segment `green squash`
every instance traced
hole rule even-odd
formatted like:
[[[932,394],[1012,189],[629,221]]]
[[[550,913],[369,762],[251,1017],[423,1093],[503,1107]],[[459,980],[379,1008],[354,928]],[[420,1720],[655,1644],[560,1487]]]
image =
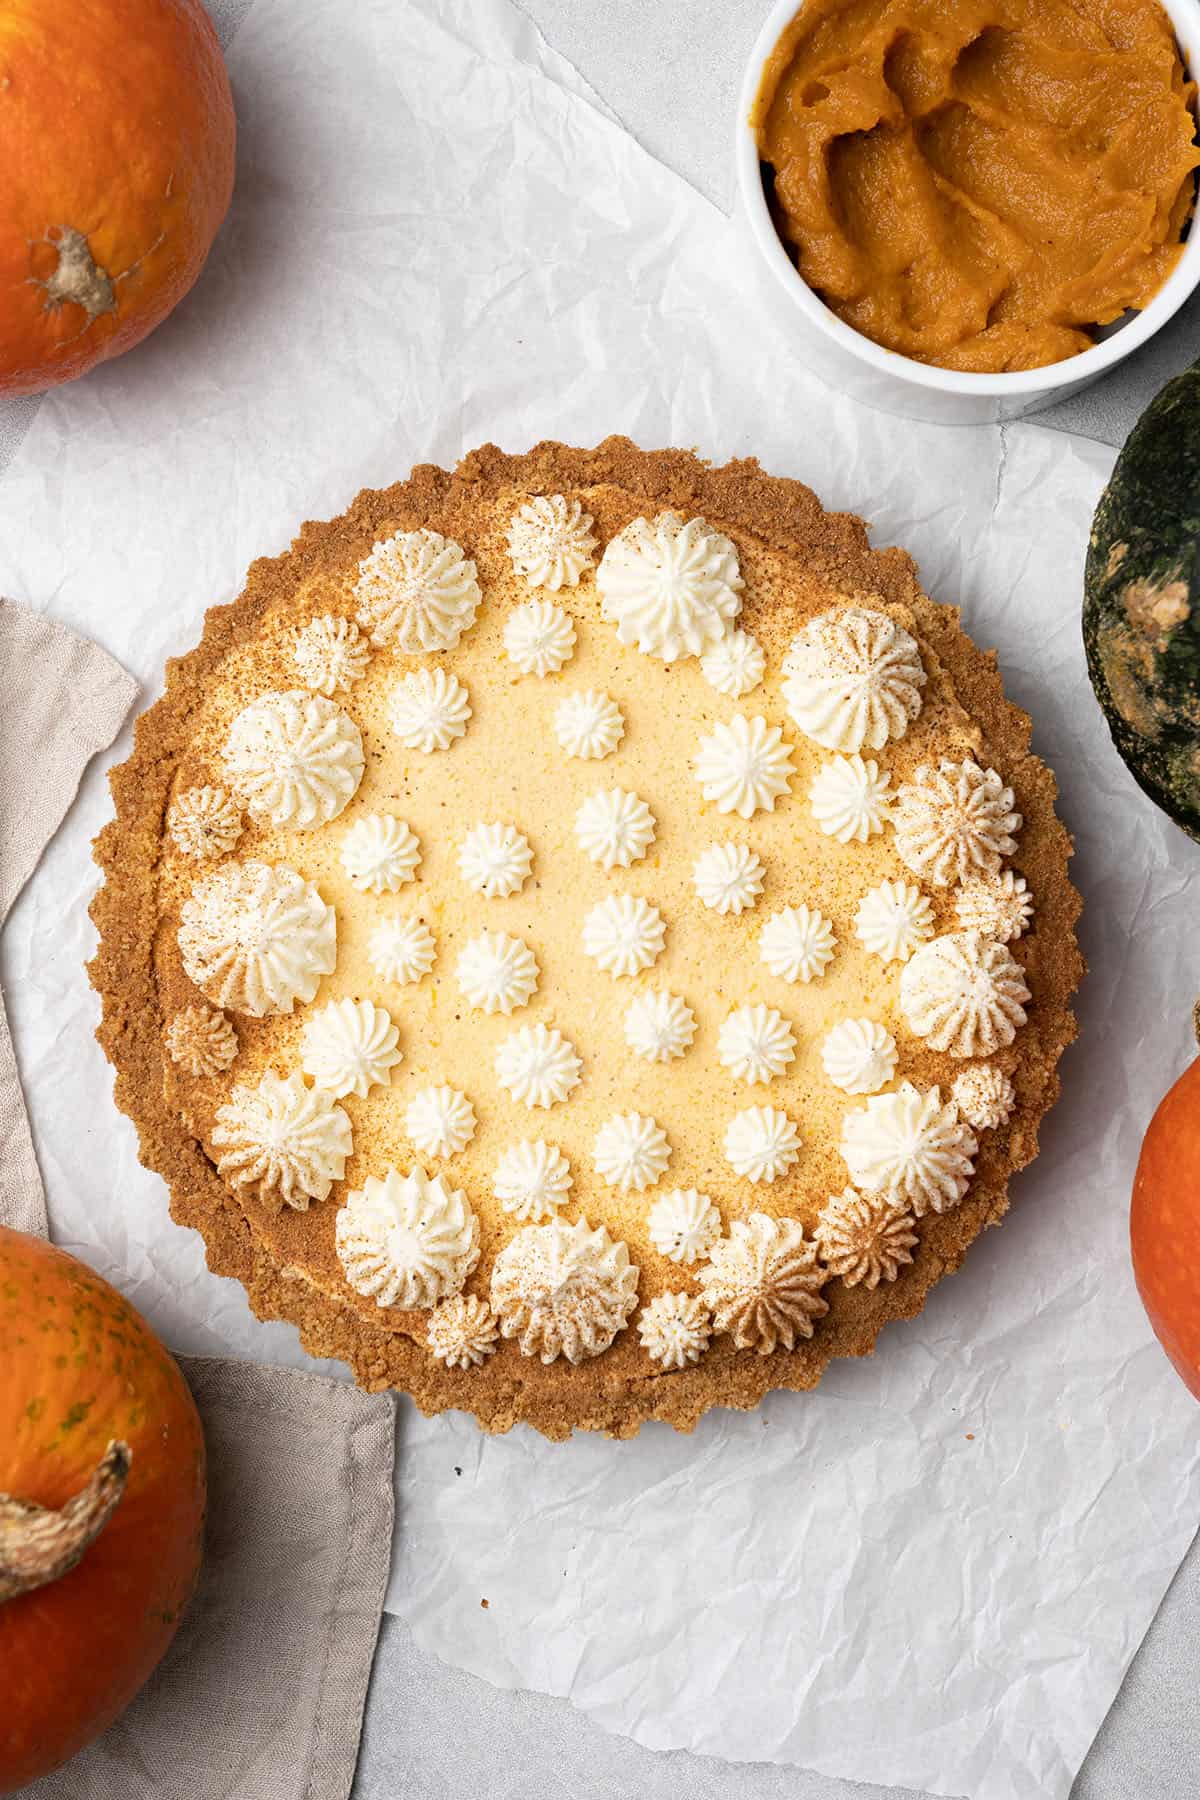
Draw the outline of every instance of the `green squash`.
[[[1121,757],[1144,790],[1188,833],[1200,840],[1200,367],[1200,363],[1170,381],[1148,407],[1124,446],[1094,518],[1086,565],[1083,628],[1090,678]]]

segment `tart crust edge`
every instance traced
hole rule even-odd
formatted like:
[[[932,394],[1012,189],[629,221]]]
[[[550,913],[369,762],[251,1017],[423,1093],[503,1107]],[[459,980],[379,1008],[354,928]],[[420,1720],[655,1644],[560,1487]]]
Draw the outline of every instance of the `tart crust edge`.
[[[104,879],[89,909],[100,940],[87,974],[103,1005],[96,1036],[115,1070],[115,1101],[138,1130],[140,1161],[167,1181],[174,1221],[200,1231],[211,1271],[240,1281],[258,1318],[293,1322],[311,1356],[343,1360],[366,1391],[401,1388],[426,1415],[454,1407],[471,1413],[489,1433],[523,1422],[558,1440],[579,1428],[632,1437],[651,1418],[688,1432],[711,1406],[751,1410],[774,1388],[810,1389],[833,1357],[870,1355],[884,1323],[917,1315],[935,1282],[958,1269],[973,1238],[1008,1211],[1008,1178],[1037,1155],[1040,1121],[1059,1095],[1058,1059],[1077,1033],[1070,1002],[1085,969],[1073,930],[1082,904],[1066,873],[1073,842],[1054,810],[1057,788],[1053,773],[1030,750],[1031,720],[1004,696],[995,653],[982,651],[962,632],[959,609],[929,599],[905,550],[872,550],[861,518],[826,512],[805,484],[765,474],[753,458],[714,467],[688,451],[642,451],[628,439],[613,436],[589,451],[544,441],[524,455],[509,455],[489,444],[472,451],[451,473],[428,463],[386,490],[363,490],[339,520],[304,524],[289,551],[253,562],[241,597],[207,612],[201,640],[191,652],[167,661],[165,694],[136,721],[132,755],[108,774],[116,813],[92,847]],[[1037,1076],[1005,1131],[1006,1155],[989,1158],[958,1208],[925,1220],[920,1255],[897,1282],[876,1289],[867,1317],[827,1317],[814,1338],[764,1357],[737,1352],[719,1338],[701,1364],[668,1374],[650,1367],[638,1378],[605,1379],[603,1357],[579,1366],[514,1368],[508,1358],[469,1372],[446,1369],[410,1334],[374,1327],[354,1306],[278,1269],[202,1148],[164,1101],[162,1015],[154,973],[158,861],[175,762],[189,745],[191,715],[209,676],[279,598],[304,577],[345,563],[347,542],[369,549],[382,528],[428,523],[431,513],[453,534],[455,512],[503,488],[556,492],[603,484],[624,488],[649,506],[696,511],[739,526],[787,556],[802,555],[837,588],[852,585],[911,609],[922,636],[943,664],[1025,814],[1025,843],[1036,848],[1040,943],[1036,1005],[1024,1030],[1024,1068]]]

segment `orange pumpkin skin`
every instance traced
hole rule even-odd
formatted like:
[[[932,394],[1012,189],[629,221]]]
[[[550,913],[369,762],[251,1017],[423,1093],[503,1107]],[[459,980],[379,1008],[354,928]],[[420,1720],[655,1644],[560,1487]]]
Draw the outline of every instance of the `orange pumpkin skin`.
[[[219,43],[201,0],[4,0],[0,9],[0,398],[32,393],[75,377],[140,341],[161,322],[194,283],[228,207],[233,187],[236,130],[232,97]]]
[[[1138,1290],[1157,1336],[1188,1387],[1200,1399],[1200,1062],[1194,1061],[1160,1104],[1144,1140],[1134,1182],[1131,1211],[1131,1247]]]
[[[75,1567],[58,1579],[0,1604],[0,1794],[11,1794],[64,1761],[102,1731],[126,1706],[165,1653],[195,1586],[201,1559],[205,1493],[205,1442],[194,1402],[176,1363],[133,1306],[93,1270],[41,1240],[0,1227],[0,1493],[56,1509],[87,1484],[111,1439],[123,1440],[132,1453],[126,1488],[115,1510]]]

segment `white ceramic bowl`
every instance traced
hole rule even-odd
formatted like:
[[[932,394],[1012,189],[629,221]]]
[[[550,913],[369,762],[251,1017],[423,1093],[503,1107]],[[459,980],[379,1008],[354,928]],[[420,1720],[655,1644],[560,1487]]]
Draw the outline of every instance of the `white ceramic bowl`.
[[[762,273],[764,291],[797,345],[798,355],[828,384],[884,411],[946,423],[997,422],[1050,405],[1090,384],[1146,342],[1174,315],[1200,283],[1200,221],[1194,221],[1175,271],[1144,310],[1131,314],[1094,347],[1066,361],[1030,371],[991,375],[956,372],[926,365],[879,346],[841,321],[805,283],[775,230],[765,198],[755,135],[748,122],[765,64],[784,28],[801,8],[805,0],[776,0],[763,24],[746,69],[740,94],[736,136],[739,226],[750,245],[750,259]],[[1162,0],[1189,71],[1200,71],[1200,0]]]

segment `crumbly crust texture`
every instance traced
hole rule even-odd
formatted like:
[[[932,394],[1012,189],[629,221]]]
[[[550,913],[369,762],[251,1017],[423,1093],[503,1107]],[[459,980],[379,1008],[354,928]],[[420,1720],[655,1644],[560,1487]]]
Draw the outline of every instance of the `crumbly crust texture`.
[[[104,1007],[98,1038],[116,1069],[115,1100],[138,1129],[141,1160],[169,1183],[173,1218],[203,1234],[210,1269],[242,1283],[259,1318],[292,1321],[311,1355],[343,1359],[366,1390],[403,1389],[425,1413],[462,1408],[495,1433],[522,1421],[559,1440],[578,1427],[631,1437],[648,1418],[688,1431],[712,1405],[751,1409],[773,1388],[814,1388],[832,1357],[870,1354],[885,1323],[917,1315],[932,1285],[959,1267],[972,1240],[1007,1211],[1009,1178],[1037,1155],[1039,1123],[1059,1092],[1056,1064],[1076,1030],[1069,1002],[1084,969],[1074,933],[1081,903],[1066,874],[1072,842],[1054,812],[1055,778],[1029,748],[1030,720],[1004,698],[994,654],[978,649],[960,629],[959,612],[924,595],[911,558],[900,549],[873,550],[861,519],[826,512],[805,485],[765,475],[753,459],[713,468],[687,451],[644,452],[624,438],[611,438],[590,451],[547,442],[518,457],[484,445],[451,472],[422,464],[405,483],[361,494],[337,521],[304,524],[290,552],[252,564],[242,596],[209,612],[198,647],[168,664],[165,695],[137,721],[133,754],[110,775],[116,814],[94,845],[105,880],[90,909],[101,940],[89,972]],[[874,1289],[829,1281],[822,1292],[830,1307],[810,1337],[760,1356],[720,1335],[698,1363],[666,1372],[647,1358],[633,1320],[610,1351],[586,1362],[543,1365],[506,1339],[481,1367],[452,1368],[429,1353],[426,1314],[388,1320],[346,1286],[337,1265],[290,1258],[277,1223],[222,1180],[202,1140],[212,1096],[192,1109],[182,1095],[163,1040],[171,1015],[197,998],[168,955],[178,922],[178,899],[163,892],[167,810],[191,766],[207,694],[276,615],[293,620],[298,592],[314,612],[379,539],[399,530],[431,529],[473,551],[481,512],[543,493],[580,498],[606,542],[632,519],[668,510],[702,516],[744,550],[755,549],[837,594],[871,594],[912,618],[923,649],[947,676],[983,764],[1000,770],[1025,821],[1015,862],[1037,899],[1036,927],[1015,945],[1035,1000],[1005,1066],[1017,1092],[1012,1118],[983,1139],[970,1190],[954,1211],[925,1217],[912,1264]],[[746,623],[776,665],[810,612],[780,579]],[[770,1193],[770,1211],[813,1219],[828,1194],[805,1189],[801,1167]],[[949,1084],[946,1062],[916,1046],[901,1071],[926,1085]],[[672,1263],[670,1280],[642,1280],[641,1306],[682,1278]],[[286,1219],[298,1231],[321,1210]],[[238,1022],[245,1038],[258,1022]]]

